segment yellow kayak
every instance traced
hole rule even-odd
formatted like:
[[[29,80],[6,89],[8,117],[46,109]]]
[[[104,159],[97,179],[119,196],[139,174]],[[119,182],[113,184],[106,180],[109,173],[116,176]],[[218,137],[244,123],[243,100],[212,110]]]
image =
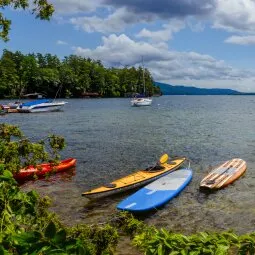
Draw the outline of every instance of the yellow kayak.
[[[114,194],[138,187],[144,185],[157,179],[167,174],[172,171],[177,169],[183,164],[186,159],[185,157],[181,157],[172,159],[168,163],[168,155],[164,154],[160,159],[156,166],[148,168],[144,170],[140,170],[134,173],[105,185],[89,191],[83,193],[82,196],[90,198],[94,198],[106,196]]]

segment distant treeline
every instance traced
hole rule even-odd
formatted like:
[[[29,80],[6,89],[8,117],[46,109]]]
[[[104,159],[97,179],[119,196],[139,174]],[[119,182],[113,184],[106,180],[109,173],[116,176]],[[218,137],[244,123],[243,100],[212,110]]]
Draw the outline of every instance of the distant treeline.
[[[80,97],[88,92],[97,93],[103,97],[122,97],[127,94],[143,92],[143,68],[126,67],[121,69],[117,68],[105,68],[99,60],[94,60],[73,55],[68,56],[61,60],[55,55],[47,54],[43,55],[39,53],[35,54],[29,54],[25,55],[18,51],[13,52],[4,49],[0,61],[0,97],[3,98],[7,97],[18,98],[23,94],[32,93],[41,93],[49,97],[54,97],[58,91],[58,97]],[[154,86],[153,80],[149,71],[145,68],[144,73],[144,79],[146,87],[146,91],[149,95],[161,93],[159,87]]]
[[[222,88],[223,89],[217,88],[199,88],[190,86],[176,85],[172,85],[158,82],[154,82],[155,85],[159,87],[163,95],[255,95],[255,93],[250,93],[240,92],[232,89],[228,89]]]

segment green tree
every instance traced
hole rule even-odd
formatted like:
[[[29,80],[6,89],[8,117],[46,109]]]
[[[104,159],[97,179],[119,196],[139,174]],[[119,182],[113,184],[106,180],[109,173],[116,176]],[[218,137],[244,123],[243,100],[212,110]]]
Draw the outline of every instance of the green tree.
[[[52,55],[48,53],[49,54],[46,54],[44,58],[46,63],[46,67],[55,69],[59,69],[61,64],[61,62],[57,56],[56,55]]]
[[[154,86],[153,80],[149,70],[141,68],[127,67],[121,69],[115,68],[105,68],[102,63],[98,60],[87,59],[79,56],[71,55],[61,60],[55,55],[47,54],[43,55],[39,53],[35,54],[29,54],[25,55],[18,51],[13,53],[5,49],[0,62],[0,96],[6,96],[19,97],[21,93],[25,94],[28,93],[39,92],[51,97],[60,96],[75,97],[79,97],[86,92],[96,92],[105,97],[123,97],[127,93],[143,93],[143,82],[145,82],[146,90],[147,94],[160,93],[160,90]]]
[[[32,93],[37,91],[41,91],[38,89],[38,85],[40,70],[38,66],[36,58],[34,54],[27,54],[29,55],[25,55],[22,62],[22,66],[23,66],[21,79],[22,83],[21,93],[23,93],[25,91],[28,93]]]
[[[13,53],[7,50],[4,50],[3,53],[0,63],[0,97],[14,95],[16,94],[16,90],[19,83],[18,79],[18,75],[15,61],[13,57]]]
[[[77,83],[77,77],[74,73],[72,69],[67,63],[63,63],[60,68],[59,72],[60,84],[62,85],[63,89],[62,88],[63,96],[68,97],[70,97],[74,95],[73,89],[73,85]]]
[[[59,72],[57,69],[47,68],[41,68],[39,72],[39,78],[40,76],[38,83],[39,86],[37,87],[41,90],[38,92],[41,92],[48,95],[50,97],[55,97],[56,93],[59,88],[60,83]]]
[[[24,10],[30,7],[32,7],[32,11],[36,16],[36,18],[39,18],[43,20],[49,20],[49,19],[52,15],[54,11],[53,5],[49,4],[47,0],[35,0],[31,1],[27,0],[0,0],[0,6],[3,11],[6,7],[11,7],[15,9],[22,9]],[[4,17],[3,12],[0,12],[0,38],[5,41],[9,40],[8,36],[11,24],[11,20],[8,19]]]
[[[119,89],[119,77],[114,73],[116,72],[111,71],[109,72],[107,72],[105,76],[105,95],[109,97],[113,97],[116,96],[116,91],[120,90]]]
[[[105,71],[104,67],[101,64],[95,63],[92,65],[91,74],[90,72],[91,82],[91,89],[93,92],[97,92],[102,95],[105,95]]]

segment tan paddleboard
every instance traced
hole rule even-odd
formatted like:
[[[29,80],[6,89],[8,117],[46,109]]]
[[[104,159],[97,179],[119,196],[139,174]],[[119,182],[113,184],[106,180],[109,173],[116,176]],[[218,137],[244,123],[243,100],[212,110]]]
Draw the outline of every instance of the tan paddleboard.
[[[234,182],[237,179],[246,171],[247,165],[245,161],[241,159],[235,158],[234,158],[213,169],[205,178],[201,181],[200,186],[201,187],[212,189],[217,189],[225,187],[230,184]]]

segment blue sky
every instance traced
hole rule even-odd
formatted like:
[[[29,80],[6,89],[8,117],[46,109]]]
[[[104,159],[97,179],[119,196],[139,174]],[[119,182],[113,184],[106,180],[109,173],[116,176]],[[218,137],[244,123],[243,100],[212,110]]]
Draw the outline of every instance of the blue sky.
[[[55,6],[55,13],[50,22],[37,20],[29,11],[16,11],[9,9],[4,9],[4,15],[12,20],[10,36],[10,41],[6,43],[0,42],[1,50],[5,48],[14,51],[18,50],[24,53],[36,52],[57,54],[60,58],[73,54],[100,60],[107,66],[139,66],[143,57],[145,67],[149,69],[155,81],[163,82],[176,85],[190,85],[207,88],[232,88],[240,91],[255,92],[255,0],[141,0],[96,0],[92,1],[78,0],[49,0]]]

